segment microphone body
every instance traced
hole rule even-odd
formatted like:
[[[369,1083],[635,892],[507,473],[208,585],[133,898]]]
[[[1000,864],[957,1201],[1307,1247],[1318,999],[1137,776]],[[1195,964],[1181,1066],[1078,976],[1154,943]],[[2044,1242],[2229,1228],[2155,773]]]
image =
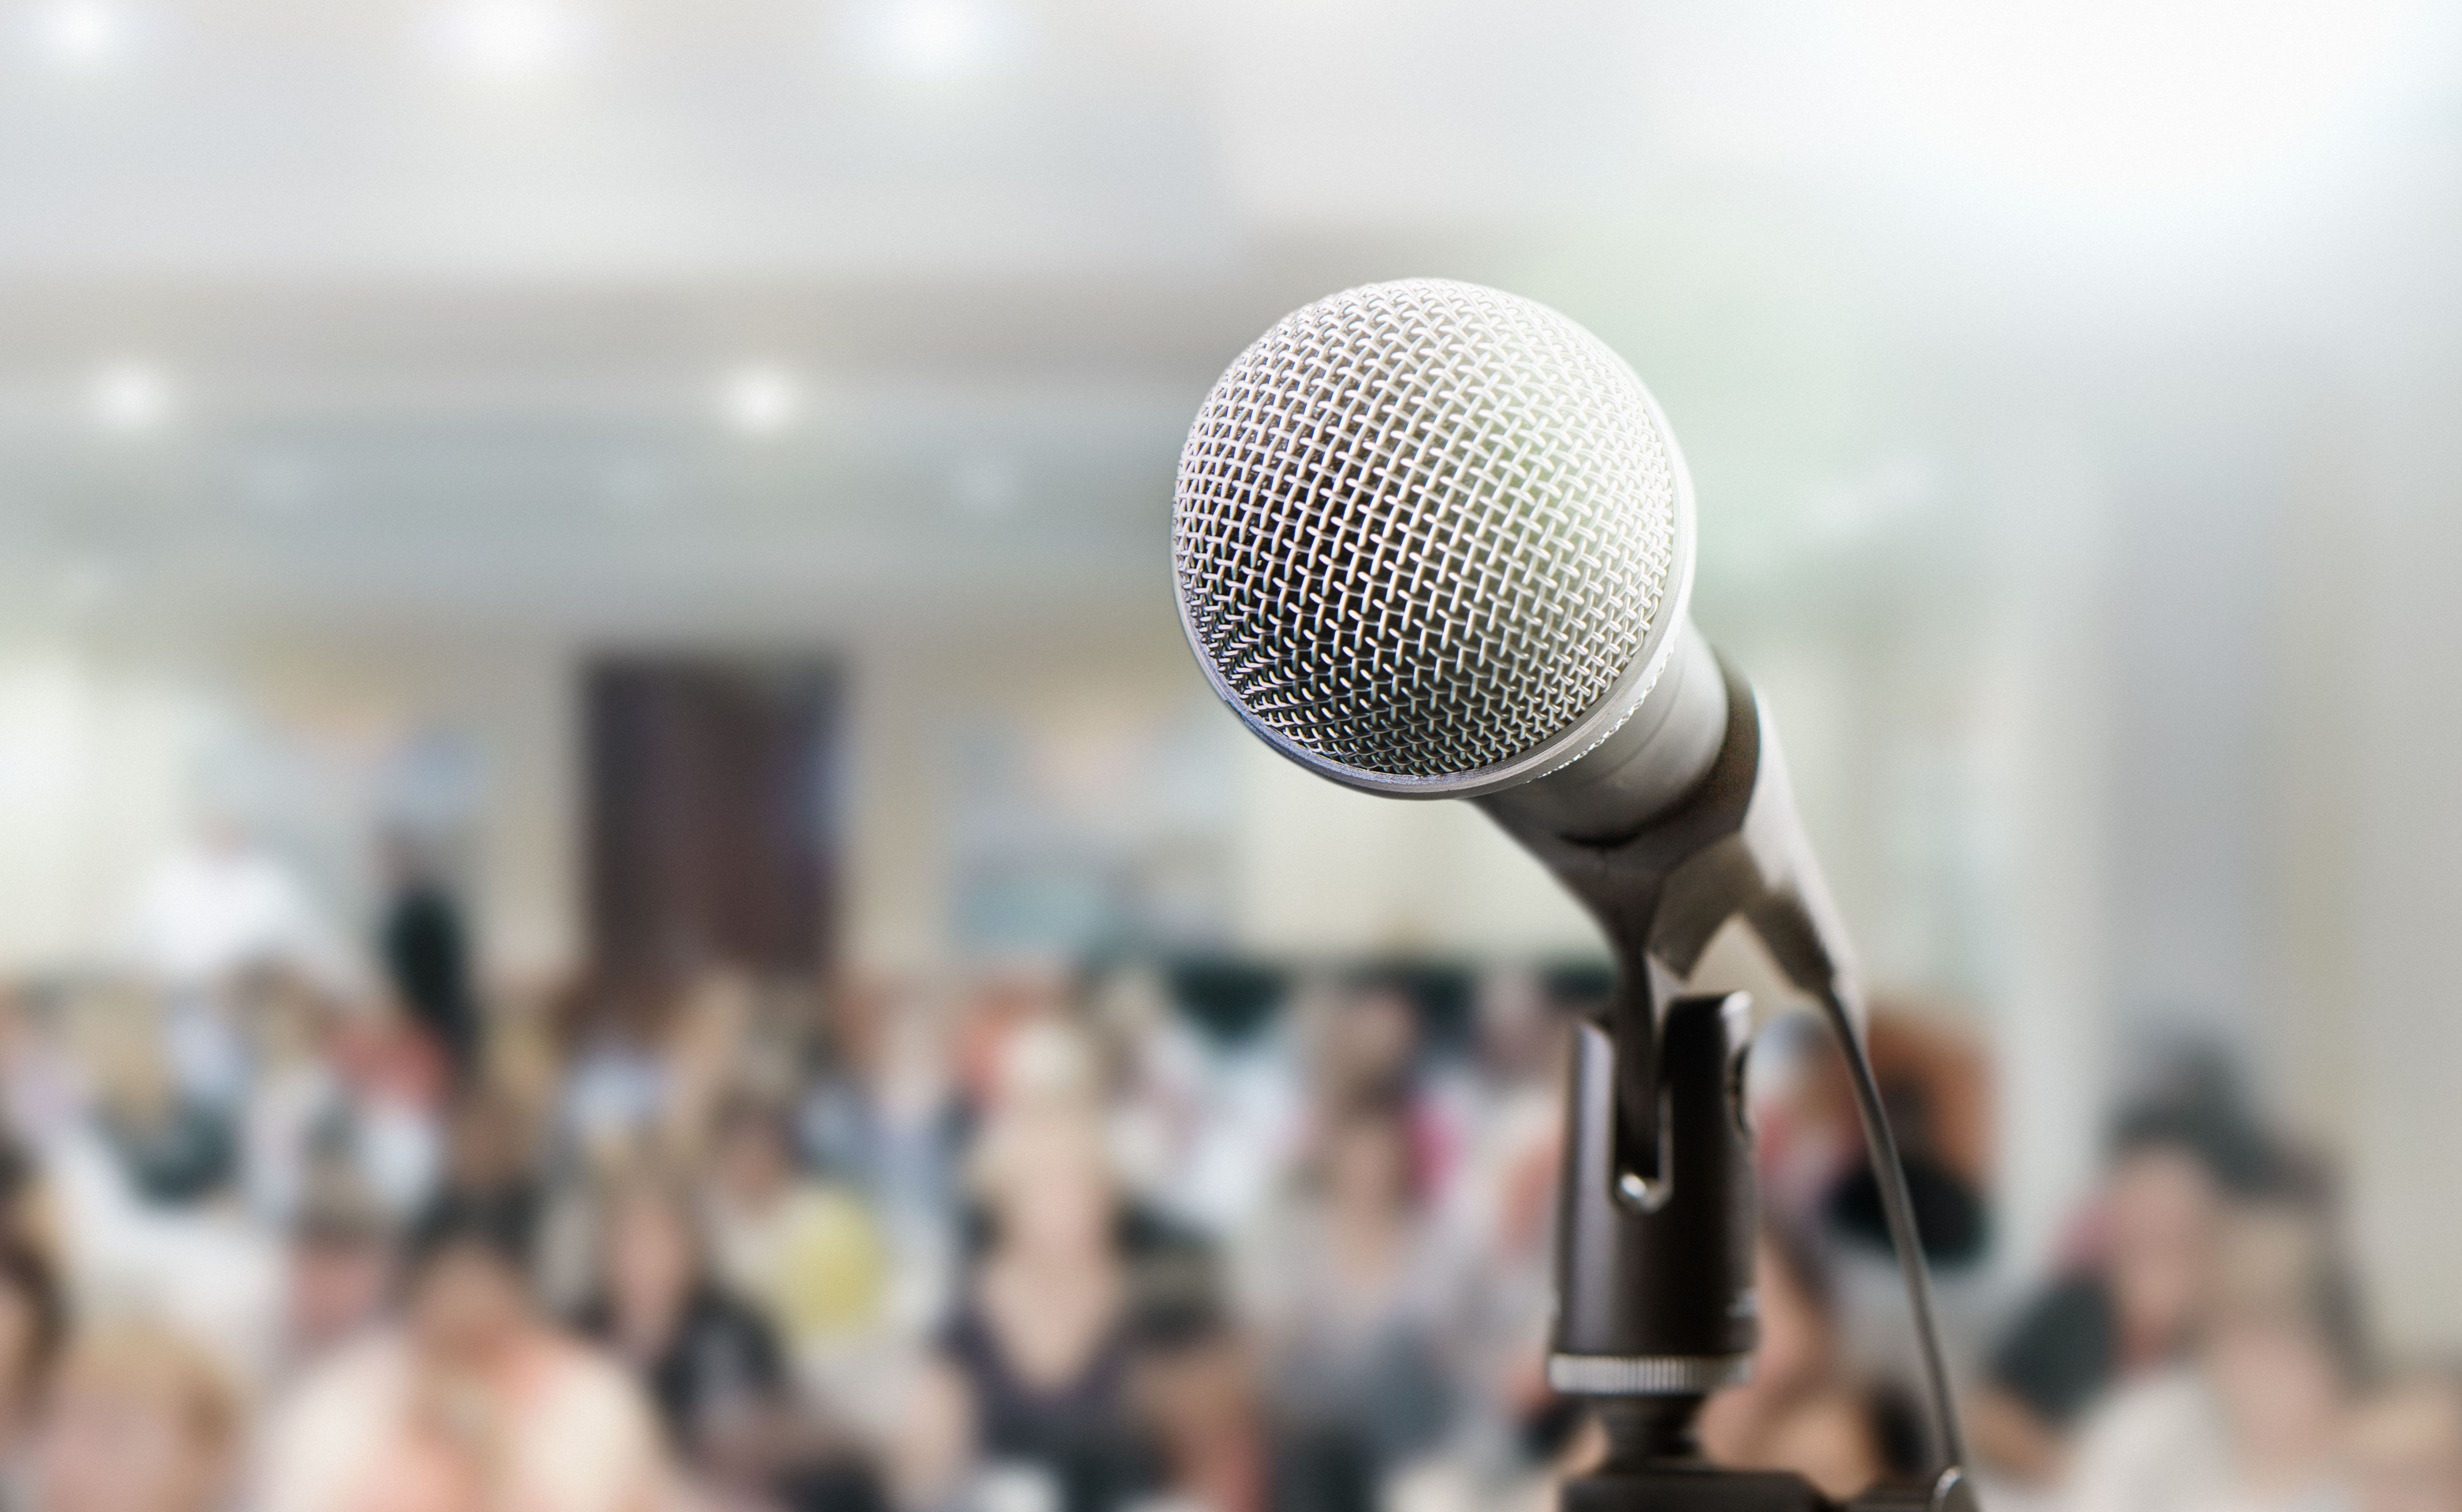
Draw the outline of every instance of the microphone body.
[[[1633,714],[1596,746],[1552,773],[1477,800],[1498,823],[1515,835],[1600,844],[1628,837],[1693,791],[1709,772],[1725,740],[1728,716],[1727,687],[1716,657],[1688,616],[1673,630],[1667,665]]]

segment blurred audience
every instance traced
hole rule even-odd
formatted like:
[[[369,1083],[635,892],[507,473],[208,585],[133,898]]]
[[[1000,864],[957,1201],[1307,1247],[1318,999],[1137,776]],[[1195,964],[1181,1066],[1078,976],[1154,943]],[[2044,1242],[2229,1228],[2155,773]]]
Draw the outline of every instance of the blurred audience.
[[[2211,1274],[2222,1199],[2218,1177],[2203,1153],[2170,1128],[2149,1124],[2122,1130],[2097,1206],[2091,1251],[2076,1270],[2029,1305],[1989,1362],[1987,1382],[1972,1407],[1976,1445],[1996,1467],[2031,1484],[2049,1484],[2062,1474],[2072,1436],[2086,1412],[2123,1383],[2173,1361],[2187,1345]]]
[[[788,1112],[762,1096],[745,1095],[729,1101],[717,1117],[707,1166],[706,1204],[716,1272],[737,1294],[757,1301],[801,1349],[824,1349],[866,1332],[877,1320],[886,1280],[883,1242],[866,1204],[849,1188],[805,1176],[798,1166]]]
[[[379,951],[391,988],[413,1021],[436,1039],[459,1083],[466,1083],[477,1071],[484,1032],[472,974],[470,942],[461,905],[447,883],[434,847],[408,835],[395,835],[384,848],[391,891],[379,930]]]
[[[133,1323],[100,1327],[76,1342],[61,1364],[24,1479],[15,1485],[26,1505],[46,1512],[220,1512],[233,1490],[243,1455],[245,1411],[240,1391],[207,1351],[178,1332],[159,1326]]]
[[[448,1197],[422,1218],[407,1242],[400,1322],[322,1365],[302,1383],[273,1427],[263,1466],[262,1505],[271,1512],[473,1512],[512,1506],[543,1512],[646,1512],[662,1505],[674,1486],[662,1436],[642,1393],[613,1363],[556,1329],[540,1310],[530,1290],[529,1216],[501,1202]]]
[[[1050,1512],[1106,1512],[1141,1490],[1145,1462],[1127,1410],[1126,1392],[1134,1301],[1123,1202],[1099,1123],[1091,1110],[1062,1099],[1011,1106],[986,1130],[976,1170],[986,1238],[952,1314],[936,1338],[933,1363],[918,1384],[900,1446],[899,1483],[908,1499],[928,1502],[958,1493],[963,1480],[979,1465],[1005,1478],[1010,1490]]]
[[[671,1445],[694,1462],[742,1465],[775,1433],[771,1420],[786,1404],[787,1372],[781,1344],[764,1314],[723,1289],[709,1267],[688,1196],[674,1183],[644,1173],[628,1177],[607,1198],[602,1286],[578,1319],[583,1333],[601,1342],[636,1373],[659,1411]]]
[[[1463,1246],[1435,1220],[1411,1112],[1393,1089],[1354,1084],[1344,1089],[1354,1100],[1326,1113],[1294,1203],[1261,1234],[1249,1265],[1251,1296],[1276,1391],[1285,1407],[1316,1432],[1351,1435],[1381,1475],[1436,1447],[1453,1424],[1458,1405],[1454,1388],[1474,1304]]]
[[[1034,960],[946,976],[831,984],[766,980],[721,963],[670,980],[581,978],[564,994],[498,1002],[476,977],[440,873],[402,855],[375,949],[387,974],[341,970],[288,882],[235,851],[168,880],[151,904],[165,966],[0,990],[0,1512],[1538,1512],[1601,1448],[1596,1425],[1546,1387],[1545,1350],[1567,1041],[1611,985],[1595,968],[1112,963],[1081,975]],[[2067,1512],[2462,1512],[2462,1385],[2430,1370],[2371,1380],[2317,1172],[2291,1157],[2213,1057],[2163,1061],[2116,1124],[2106,1170],[2043,1285],[2013,1308],[1989,1287],[1990,1065],[1976,1043],[1932,1015],[1882,1013],[1872,1036],[1954,1309],[1975,1436],[1997,1491]],[[1751,1107],[1770,1220],[1758,1261],[1761,1339],[1755,1376],[1706,1404],[1699,1436],[1716,1462],[1795,1471],[1832,1498],[1921,1467],[1924,1434],[1897,1371],[1866,1347],[1905,1329],[1874,1293],[1878,1212],[1834,1053],[1782,1026],[1757,1048]],[[214,875],[256,896],[213,903]]]
[[[1750,1382],[1719,1392],[1706,1404],[1699,1424],[1703,1451],[1714,1462],[1747,1468],[1795,1471],[1832,1498],[1845,1498],[1877,1481],[1888,1469],[1914,1469],[1892,1452],[1891,1434],[1904,1430],[1880,1418],[1884,1402],[1849,1377],[1839,1351],[1833,1295],[1816,1259],[1803,1243],[1766,1229],[1757,1250],[1756,1283],[1760,1336]]]
[[[1232,1320],[1209,1307],[1159,1309],[1138,1334],[1132,1381],[1137,1423],[1150,1435],[1155,1460],[1155,1495],[1200,1512],[1371,1512],[1378,1503],[1376,1479],[1365,1446],[1351,1436],[1297,1423],[1268,1397],[1251,1341]]]
[[[2219,1229],[2214,1264],[2196,1299],[2192,1350],[2177,1366],[2141,1375],[2096,1409],[2082,1429],[2064,1504],[2076,1512],[2322,1512],[2349,1505],[2339,1456],[2346,1408],[2361,1365],[2349,1301],[2315,1215],[2280,1202],[2247,1205],[2232,1213]]]
[[[21,1237],[0,1237],[0,1493],[15,1486],[43,1407],[54,1365],[69,1336],[67,1308],[52,1261]],[[9,1507],[22,1507],[23,1497],[8,1498]]]
[[[287,1378],[313,1366],[378,1325],[394,1283],[394,1227],[374,1200],[345,1177],[336,1176],[307,1199],[292,1223],[287,1262],[287,1304],[281,1374]]]

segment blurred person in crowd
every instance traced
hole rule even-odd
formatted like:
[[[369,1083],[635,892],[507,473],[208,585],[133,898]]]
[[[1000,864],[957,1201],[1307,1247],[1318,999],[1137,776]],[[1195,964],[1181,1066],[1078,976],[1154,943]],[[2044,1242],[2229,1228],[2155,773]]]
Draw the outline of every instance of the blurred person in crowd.
[[[383,849],[390,892],[379,928],[379,953],[392,991],[415,1024],[438,1042],[457,1084],[467,1084],[477,1070],[484,1047],[484,1028],[472,972],[470,945],[462,905],[448,885],[433,847],[402,833],[389,837]]]
[[[83,1065],[65,1041],[60,1002],[66,995],[55,991],[39,992],[22,984],[0,981],[0,1120],[12,1143],[40,1150],[84,1117],[89,1089]]]
[[[662,1436],[647,1400],[619,1367],[551,1325],[528,1287],[529,1216],[503,1203],[448,1195],[421,1219],[403,1259],[403,1321],[346,1350],[306,1377],[283,1408],[266,1448],[260,1503],[269,1512],[483,1512],[515,1506],[527,1512],[650,1512],[666,1504],[673,1485]]]
[[[466,1199],[483,1199],[535,1221],[540,1215],[543,1194],[532,1135],[519,1105],[501,1090],[483,1084],[465,1089],[454,1098],[447,1112],[443,1136],[442,1186]]]
[[[623,1177],[607,1196],[601,1289],[580,1312],[580,1328],[636,1372],[659,1410],[672,1444],[697,1464],[741,1459],[775,1433],[773,1420],[786,1404],[787,1375],[781,1344],[766,1316],[721,1286],[710,1273],[688,1197],[677,1186],[646,1173]]]
[[[1548,1410],[1552,1398],[1544,1380],[1545,1335],[1553,1304],[1553,1219],[1564,1128],[1563,1098],[1573,1014],[1557,986],[1525,968],[1491,971],[1483,980],[1476,1003],[1481,1095],[1462,1172],[1444,1220],[1453,1230],[1477,1237],[1479,1335],[1472,1367],[1481,1410],[1502,1424],[1521,1424]]]
[[[80,1315],[105,1311],[157,1317],[219,1350],[226,1367],[251,1382],[272,1364],[280,1335],[281,1261],[277,1242],[232,1200],[236,1142],[228,1120],[178,1085],[166,1065],[151,995],[115,983],[82,1000],[78,1027],[97,1092],[88,1118],[61,1133],[43,1153],[45,1182],[57,1221],[59,1265]]]
[[[237,1144],[230,1119],[217,1107],[180,1083],[168,1060],[153,996],[143,989],[124,983],[91,1001],[85,1041],[88,1067],[95,1082],[94,1123],[130,1193],[142,1203],[169,1208],[193,1203],[226,1190],[237,1173]]]
[[[798,1349],[823,1347],[859,1335],[878,1320],[888,1264],[880,1236],[865,1200],[847,1185],[807,1178],[798,1169],[788,1110],[755,1093],[731,1097],[718,1118],[707,1165],[705,1206],[716,1274],[734,1294],[756,1303],[790,1334]]]
[[[334,1171],[313,1184],[291,1224],[287,1260],[284,1373],[292,1375],[318,1364],[374,1328],[383,1317],[395,1279],[394,1230],[380,1203],[346,1172]]]
[[[1096,1003],[1096,1011],[1120,1047],[1121,1099],[1114,1128],[1131,1158],[1140,1160],[1138,1194],[1174,1219],[1209,1233],[1233,1233],[1252,1222],[1277,1196],[1302,1136],[1305,1110],[1292,1034],[1273,1010],[1285,987],[1281,973],[1241,962],[1199,958],[1181,961],[1163,981],[1134,967],[1116,972]]]
[[[36,1147],[0,1134],[0,1242],[21,1244],[57,1268],[64,1251],[61,1216],[49,1171]]]
[[[1430,1214],[1408,1106],[1390,1091],[1326,1114],[1295,1204],[1261,1234],[1244,1268],[1263,1335],[1277,1407],[1311,1429],[1355,1435],[1381,1476],[1436,1445],[1453,1422],[1455,1372],[1469,1312],[1469,1254]]]
[[[1136,1419],[1150,1436],[1157,1466],[1154,1495],[1195,1512],[1371,1512],[1377,1504],[1373,1469],[1364,1446],[1337,1433],[1312,1435],[1275,1413],[1264,1392],[1254,1349],[1228,1316],[1214,1307],[1193,1306],[1159,1308],[1138,1329],[1131,1376],[1131,1396]]]
[[[2213,1164],[2201,1149],[2166,1121],[2131,1119],[2120,1131],[2097,1207],[2101,1235],[2095,1258],[2028,1306],[1992,1357],[1971,1413],[1976,1446],[1990,1465],[2020,1482],[2045,1486],[2060,1479],[2078,1425],[2087,1411],[2123,1382],[2173,1362],[2190,1339],[2203,1294],[2211,1280],[2223,1192]]]
[[[981,1470],[1038,1488],[1032,1493],[1057,1512],[1109,1512],[1141,1490],[1146,1465],[1127,1410],[1125,1392],[1133,1324],[1133,1272],[1123,1236],[1121,1200],[1099,1118],[1092,1110],[1047,1102],[1008,1109],[985,1130],[975,1173],[987,1227],[986,1244],[914,1392],[895,1447],[897,1482],[909,1504],[937,1505]]]
[[[0,1236],[0,1504],[15,1512],[25,1505],[18,1481],[56,1361],[68,1335],[68,1315],[57,1275],[49,1258],[21,1238]]]
[[[1985,1195],[1992,1176],[1991,1080],[1984,1049],[1941,1011],[1886,998],[1872,1006],[1865,1045],[1897,1142],[1925,1253],[1945,1291],[1984,1258],[1991,1238]],[[1822,1094],[1845,1164],[1820,1198],[1823,1225],[1854,1246],[1843,1259],[1889,1265],[1894,1279],[1893,1251],[1876,1177],[1863,1144],[1847,1066],[1832,1036],[1824,1035],[1819,1064]]]
[[[244,968],[270,961],[287,961],[337,983],[348,979],[342,951],[293,869],[255,837],[234,805],[219,804],[206,814],[192,836],[159,857],[139,886],[125,929],[131,964],[178,993],[211,993]]]
[[[949,1242],[949,1218],[960,1204],[960,1167],[969,1130],[969,1115],[952,1076],[943,1003],[933,992],[889,983],[856,983],[838,996],[830,1039],[795,1104],[797,1147],[806,1163],[827,1177],[850,1183],[869,1197],[903,1266],[937,1270]]]
[[[701,973],[674,1004],[658,1050],[664,1067],[652,1157],[675,1169],[690,1168],[704,1159],[719,1118],[735,1090],[766,1073],[749,1056],[754,1045],[759,995],[752,978],[740,969],[718,967]]]
[[[2339,1512],[2350,1504],[2337,1458],[2359,1350],[2350,1294],[2332,1263],[2323,1227],[2314,1212],[2269,1200],[2235,1208],[2220,1229],[2194,1350],[2186,1363],[2135,1380],[2096,1410],[2083,1428],[2062,1505],[2069,1512]]]
[[[76,1340],[63,1359],[34,1442],[22,1504],[35,1512],[221,1512],[227,1503],[239,1465],[244,1433],[242,1396],[212,1356],[188,1339],[157,1324],[122,1323],[103,1327]]]
[[[670,1069],[666,1055],[672,994],[644,984],[585,981],[574,985],[563,1016],[572,1048],[564,1065],[557,1116],[559,1133],[586,1170],[611,1174],[651,1156],[669,1106]]]
[[[405,1218],[422,1208],[437,1188],[443,1160],[443,1124],[450,1084],[442,1055],[427,1036],[386,1003],[336,1016],[330,1053],[345,1088],[349,1108],[347,1140],[352,1158],[391,1211]]]
[[[243,1192],[250,1211],[266,1224],[287,1226],[305,1195],[313,1164],[338,1138],[349,1116],[345,1088],[327,1052],[333,1006],[313,982],[290,967],[269,964],[248,969],[234,983],[231,1004],[251,1046],[251,1076],[240,1114],[240,1168]]]
[[[255,836],[237,804],[225,796],[214,799],[193,836],[160,858],[140,882],[124,930],[126,965],[162,990],[162,1011],[167,1058],[183,1091],[221,1109],[232,1108],[243,1093],[248,1066],[244,1034],[229,1015],[224,994],[237,977],[253,968],[277,964],[307,973],[332,990],[347,993],[360,977],[356,964],[291,866]]]
[[[2462,1375],[2450,1371],[2417,1370],[2397,1374],[2369,1394],[2354,1414],[2346,1448],[2356,1493],[2355,1512],[2462,1512]]]
[[[1755,1293],[1759,1303],[1760,1338],[1750,1381],[1713,1394],[1702,1412],[1698,1427],[1704,1452],[1714,1462],[1745,1468],[1789,1470],[1803,1476],[1828,1496],[1843,1499],[1870,1485],[1890,1469],[1911,1469],[1900,1442],[1908,1436],[1895,1403],[1857,1385],[1841,1357],[1833,1292],[1816,1255],[1802,1242],[1774,1228],[1764,1230],[1757,1249]]]

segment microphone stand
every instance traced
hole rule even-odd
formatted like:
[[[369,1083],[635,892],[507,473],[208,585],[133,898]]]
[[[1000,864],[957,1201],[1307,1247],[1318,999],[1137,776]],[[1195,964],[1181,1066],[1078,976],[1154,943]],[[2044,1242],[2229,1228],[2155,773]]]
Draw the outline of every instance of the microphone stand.
[[[1547,1370],[1553,1389],[1590,1399],[1610,1439],[1603,1466],[1563,1488],[1562,1512],[1827,1512],[1835,1506],[1798,1475],[1714,1468],[1701,1458],[1694,1424],[1708,1393],[1747,1378],[1758,1329],[1753,1273],[1758,1217],[1741,1082],[1751,1026],[1746,996],[1679,997],[1715,934],[1734,918],[1750,924],[1788,982],[1819,1002],[1845,1053],[1923,1357],[1938,1470],[1922,1485],[1879,1487],[1844,1504],[1847,1512],[1975,1512],[1975,1496],[1906,1180],[1863,1042],[1863,1008],[1844,931],[1794,811],[1791,790],[1763,709],[1746,680],[1727,668],[1729,727],[1711,771],[1683,802],[1627,838],[1602,843],[1567,839],[1516,811],[1511,790],[1478,801],[1557,875],[1601,922],[1619,960],[1620,989],[1600,1022],[1580,1024],[1569,1074],[1568,1129],[1558,1218],[1557,1311]]]

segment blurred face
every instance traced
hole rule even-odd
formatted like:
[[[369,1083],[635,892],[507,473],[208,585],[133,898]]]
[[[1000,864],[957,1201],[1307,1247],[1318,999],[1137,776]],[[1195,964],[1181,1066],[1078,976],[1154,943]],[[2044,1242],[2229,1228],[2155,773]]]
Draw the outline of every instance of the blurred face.
[[[1244,1429],[1250,1423],[1252,1396],[1247,1358],[1236,1338],[1213,1339],[1145,1364],[1134,1380],[1141,1412],[1166,1437],[1181,1441],[1199,1440]]]
[[[2200,1163],[2184,1152],[2157,1148],[2131,1156],[2113,1175],[2109,1193],[2110,1279],[2126,1335],[2140,1347],[2168,1348],[2186,1329],[2212,1277],[2219,1201],[2212,1180]]]
[[[794,1171],[782,1131],[767,1119],[745,1119],[730,1127],[717,1157],[718,1178],[730,1198],[742,1203],[757,1203],[775,1198],[788,1187]]]
[[[2353,1423],[2349,1457],[2357,1498],[2357,1512],[2462,1512],[2462,1389],[2443,1382],[2414,1382],[2395,1387],[2363,1408]]]
[[[378,1316],[391,1280],[391,1259],[386,1247],[376,1240],[336,1239],[306,1240],[292,1247],[290,1269],[290,1306],[293,1335],[301,1345],[315,1349],[346,1336]]]
[[[2341,1375],[2326,1343],[2302,1323],[2286,1319],[2228,1321],[2216,1328],[2207,1352],[2208,1373],[2235,1440],[2284,1455],[2300,1453],[2313,1446],[2321,1449],[2340,1421],[2343,1406]]]
[[[35,1502],[50,1512],[202,1512],[218,1501],[222,1466],[164,1392],[139,1391],[125,1385],[70,1383],[54,1401],[36,1446],[33,1471],[39,1490]]]
[[[1397,1081],[1408,1069],[1416,1045],[1416,1021],[1409,1001],[1394,993],[1377,992],[1361,996],[1340,1011],[1331,1029],[1328,1070],[1337,1090],[1375,1087]]]
[[[1339,1209],[1354,1213],[1389,1212],[1406,1207],[1410,1197],[1410,1155],[1407,1133],[1395,1120],[1362,1118],[1348,1123],[1334,1134],[1327,1151],[1326,1177],[1328,1200]]]
[[[433,1359],[465,1365],[484,1364],[527,1335],[533,1318],[525,1280],[507,1260],[480,1244],[464,1243],[450,1247],[430,1261],[410,1298],[409,1318],[412,1335],[419,1348]]]
[[[461,1110],[450,1125],[447,1143],[447,1160],[455,1184],[476,1190],[486,1190],[511,1182],[522,1175],[521,1150],[513,1117],[508,1111],[490,1103],[477,1102]]]
[[[610,1233],[608,1282],[613,1304],[622,1317],[663,1325],[676,1314],[695,1280],[695,1249],[683,1218],[667,1200],[652,1197],[637,1197],[620,1206]]]
[[[1013,1252],[1059,1262],[1085,1262],[1109,1254],[1112,1237],[1114,1193],[1098,1135],[1070,1124],[1022,1130],[1005,1163],[1004,1178],[995,1199],[1001,1243]]]

